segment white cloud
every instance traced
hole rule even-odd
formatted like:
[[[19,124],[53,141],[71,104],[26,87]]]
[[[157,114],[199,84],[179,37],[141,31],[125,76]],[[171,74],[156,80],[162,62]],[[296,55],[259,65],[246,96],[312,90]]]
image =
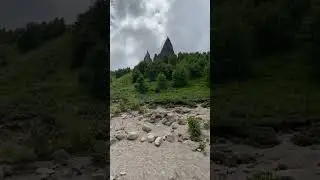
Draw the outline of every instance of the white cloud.
[[[166,37],[169,36],[173,45],[175,52],[183,51],[183,52],[206,51],[210,48],[209,32],[210,24],[210,0],[197,0],[199,1],[190,0],[111,0],[111,7],[110,11],[111,15],[110,35],[111,59],[111,69],[114,69],[128,67],[132,67],[142,60],[147,50],[148,50],[153,58],[154,53],[159,53]]]

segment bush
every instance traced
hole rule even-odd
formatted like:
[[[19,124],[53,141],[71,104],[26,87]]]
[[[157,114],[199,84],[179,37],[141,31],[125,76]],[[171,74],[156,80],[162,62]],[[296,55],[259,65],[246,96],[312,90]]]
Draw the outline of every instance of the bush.
[[[172,81],[173,81],[172,83],[173,87],[182,87],[186,85],[187,85],[188,81],[188,73],[187,69],[183,66],[179,66],[178,68],[173,71],[172,76]]]
[[[201,137],[201,128],[200,119],[198,118],[192,117],[190,117],[187,119],[188,123],[188,130],[191,135],[191,139],[197,141],[199,141]]]
[[[132,75],[132,83],[136,83],[138,78],[143,75],[141,73],[141,72],[135,68],[134,70],[133,68]]]
[[[168,85],[168,83],[166,77],[163,73],[161,73],[158,75],[157,82],[157,89],[160,90],[167,89]]]
[[[141,73],[140,75],[137,80],[137,81],[134,85],[136,90],[140,93],[143,94],[147,92],[148,88],[146,84],[143,76],[142,75]]]

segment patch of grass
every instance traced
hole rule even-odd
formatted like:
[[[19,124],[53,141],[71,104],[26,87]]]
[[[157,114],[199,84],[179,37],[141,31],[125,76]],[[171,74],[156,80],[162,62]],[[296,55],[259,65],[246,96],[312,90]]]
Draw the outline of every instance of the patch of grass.
[[[187,86],[180,88],[174,88],[170,87],[167,89],[156,93],[156,82],[148,82],[146,81],[149,91],[142,95],[137,92],[134,88],[134,86],[131,81],[132,77],[131,72],[125,75],[112,81],[110,90],[112,100],[111,107],[111,112],[114,113],[125,110],[132,109],[138,109],[140,105],[147,104],[151,105],[156,104],[167,106],[180,105],[194,106],[195,103],[200,103],[205,101],[210,98],[210,90],[208,86],[206,86],[206,78],[201,78],[195,79],[190,81]],[[125,106],[119,105],[121,102],[121,100],[126,103]],[[124,106],[126,108],[120,108]]]
[[[200,119],[195,117],[188,117],[187,120],[188,126],[188,130],[191,136],[191,140],[200,141],[202,133],[201,132],[201,126]]]

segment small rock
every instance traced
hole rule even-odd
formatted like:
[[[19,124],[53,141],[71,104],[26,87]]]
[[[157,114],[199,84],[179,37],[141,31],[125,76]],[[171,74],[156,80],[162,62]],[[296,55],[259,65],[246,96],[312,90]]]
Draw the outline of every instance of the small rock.
[[[77,168],[72,168],[71,170],[73,175],[76,176],[78,176],[82,174],[81,170]]]
[[[166,138],[168,142],[174,142],[175,138],[173,134],[171,133],[167,135]]]
[[[274,170],[278,171],[281,170],[287,170],[288,168],[285,164],[281,163],[276,163]]]
[[[122,140],[126,138],[126,134],[123,132],[117,132],[115,136],[118,140]]]
[[[160,122],[164,125],[167,125],[165,124],[169,121],[166,119],[164,119]]]
[[[128,135],[127,139],[130,140],[136,140],[139,136],[139,134],[137,132],[133,131],[134,132],[129,132]]]
[[[169,180],[175,180],[175,179],[172,175],[171,177],[170,175]]]
[[[51,175],[55,173],[56,172],[52,169],[46,168],[40,168],[36,169],[36,174],[42,175],[45,174]]]
[[[152,129],[152,128],[146,125],[143,125],[142,130],[148,133],[153,130]]]
[[[64,149],[60,149],[56,151],[52,154],[52,156],[53,160],[57,163],[65,165],[67,164],[70,157],[70,156]]]
[[[178,121],[178,124],[181,125],[186,125],[187,123],[185,119],[181,119],[181,117]]]
[[[115,144],[117,142],[117,138],[113,137],[110,137],[110,144]]]
[[[195,149],[199,152],[203,151],[199,148]]]
[[[190,140],[186,140],[185,142],[184,140],[184,144],[188,145],[191,149],[193,151],[194,151],[199,147],[198,143],[195,142]]]
[[[172,129],[177,129],[178,128],[178,124],[177,123],[173,123],[172,125]]]
[[[127,174],[128,173],[124,171],[120,171],[120,175],[123,176]]]
[[[155,137],[153,134],[149,134],[147,137],[148,142],[151,143],[154,141]]]
[[[142,137],[140,140],[141,142],[145,142],[146,141],[146,137]]]
[[[98,170],[98,171],[92,174],[92,180],[103,180],[107,179],[107,177],[106,173],[102,170]]]
[[[156,147],[157,146],[160,146],[163,140],[162,137],[157,137],[154,142],[155,142]]]

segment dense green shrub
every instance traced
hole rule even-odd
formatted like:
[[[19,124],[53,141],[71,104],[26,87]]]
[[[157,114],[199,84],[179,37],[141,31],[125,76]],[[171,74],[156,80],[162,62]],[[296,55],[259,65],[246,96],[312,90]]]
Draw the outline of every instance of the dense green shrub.
[[[144,78],[142,74],[141,73],[137,80],[135,84],[134,85],[135,89],[140,93],[143,94],[147,92],[148,90],[148,88],[145,82]]]
[[[137,79],[141,76],[142,76],[141,72],[135,68],[134,70],[133,68],[132,75],[132,83],[138,82],[137,81]]]
[[[183,66],[179,66],[173,71],[172,78],[172,86],[175,87],[182,87],[186,85],[187,85],[188,81],[188,75],[189,77],[187,69]]]
[[[157,89],[160,90],[167,89],[168,85],[168,83],[166,77],[163,73],[161,73],[158,75],[157,82]]]

